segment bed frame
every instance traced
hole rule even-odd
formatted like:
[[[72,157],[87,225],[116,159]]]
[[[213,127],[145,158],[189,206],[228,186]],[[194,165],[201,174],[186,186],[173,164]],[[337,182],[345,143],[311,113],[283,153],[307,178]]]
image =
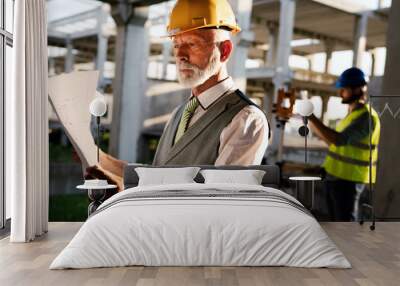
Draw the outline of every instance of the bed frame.
[[[191,165],[190,167],[199,167],[202,169],[210,169],[233,170],[248,170],[252,169],[258,170],[262,170],[267,171],[262,180],[262,185],[268,187],[279,188],[280,182],[280,170],[278,166],[274,165],[266,165],[244,166],[224,166],[202,165]],[[136,167],[147,167],[152,168],[153,166],[146,165],[140,164],[128,164],[124,169],[124,189],[130,188],[134,187],[138,185],[139,178],[135,170]],[[195,177],[195,181],[199,183],[203,183],[204,179],[200,173]],[[171,168],[184,167],[182,166],[176,166],[168,165],[166,166],[162,166],[162,168]]]

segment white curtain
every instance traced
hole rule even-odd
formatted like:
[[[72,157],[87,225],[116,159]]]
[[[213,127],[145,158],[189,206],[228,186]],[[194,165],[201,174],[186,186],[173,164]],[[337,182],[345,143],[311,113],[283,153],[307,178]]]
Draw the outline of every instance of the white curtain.
[[[11,97],[6,98],[6,187],[11,189],[11,233],[10,242],[28,242],[48,231],[48,114],[47,107],[48,101],[47,80],[48,76],[47,69],[47,16],[45,0],[17,0],[15,4],[13,62],[13,77]]]

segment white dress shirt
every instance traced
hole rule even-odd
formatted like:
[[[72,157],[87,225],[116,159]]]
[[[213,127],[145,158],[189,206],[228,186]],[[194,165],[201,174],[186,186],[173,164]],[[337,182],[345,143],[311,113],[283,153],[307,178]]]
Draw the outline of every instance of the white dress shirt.
[[[268,145],[269,126],[265,115],[260,109],[252,105],[248,105],[242,109],[222,131],[220,137],[220,143],[217,160],[214,165],[259,165],[261,162]],[[189,127],[193,125],[197,120],[203,116],[207,116],[207,109],[222,96],[236,90],[235,85],[231,77],[229,77],[222,81],[197,96],[200,103],[189,122]],[[176,108],[173,115],[177,110]]]

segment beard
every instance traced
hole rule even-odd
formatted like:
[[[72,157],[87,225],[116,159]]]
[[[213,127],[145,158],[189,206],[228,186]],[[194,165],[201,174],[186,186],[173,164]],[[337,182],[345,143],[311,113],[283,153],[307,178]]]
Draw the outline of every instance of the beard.
[[[220,67],[220,54],[219,50],[216,46],[210,56],[208,65],[203,69],[201,69],[195,65],[191,64],[187,62],[179,62],[176,64],[177,70],[178,80],[180,84],[187,88],[192,88],[200,85],[207,81],[209,78],[217,73]],[[190,75],[185,74],[179,70],[186,69],[193,71]]]
[[[345,99],[346,98],[342,98],[342,103],[345,104],[350,104],[359,100],[363,95],[363,94],[361,90],[353,90],[351,95],[350,97]]]

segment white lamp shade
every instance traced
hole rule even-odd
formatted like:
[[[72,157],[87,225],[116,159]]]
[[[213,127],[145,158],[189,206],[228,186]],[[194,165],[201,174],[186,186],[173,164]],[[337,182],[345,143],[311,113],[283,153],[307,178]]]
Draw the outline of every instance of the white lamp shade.
[[[309,100],[297,100],[295,105],[294,106],[294,113],[298,114],[304,117],[308,117],[309,116],[313,113],[314,109],[314,107],[311,101]]]
[[[96,97],[90,104],[89,109],[90,109],[90,113],[94,116],[99,117],[103,116],[106,113],[107,109],[107,105],[105,101],[105,100],[100,97]]]

